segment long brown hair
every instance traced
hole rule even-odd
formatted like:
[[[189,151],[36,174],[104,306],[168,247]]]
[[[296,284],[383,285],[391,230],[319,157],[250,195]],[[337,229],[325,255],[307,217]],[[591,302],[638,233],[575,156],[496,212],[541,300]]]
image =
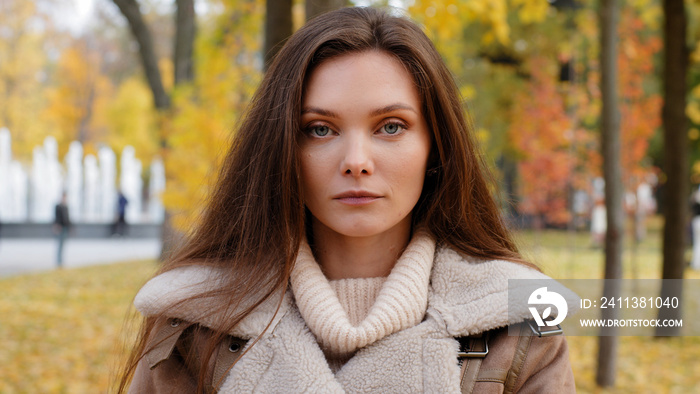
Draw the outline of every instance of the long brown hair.
[[[219,340],[266,299],[285,290],[307,224],[301,185],[299,155],[301,107],[305,82],[313,69],[326,60],[343,54],[372,50],[382,51],[397,58],[413,76],[422,101],[422,110],[432,135],[432,151],[423,192],[414,210],[413,224],[427,227],[440,244],[447,245],[466,255],[486,259],[504,259],[532,266],[522,259],[503,222],[489,189],[490,176],[472,136],[472,131],[453,78],[432,43],[414,22],[374,8],[345,8],[316,17],[293,35],[272,62],[244,117],[225,160],[201,221],[181,249],[162,268],[162,272],[183,266],[196,264],[221,267],[223,288],[200,296],[217,299],[218,310],[207,311],[207,315],[220,317],[221,334],[212,340],[202,364],[198,387],[203,391],[206,363]],[[164,316],[147,318],[126,372],[122,376],[120,391],[125,388],[136,365],[145,350],[147,335]]]

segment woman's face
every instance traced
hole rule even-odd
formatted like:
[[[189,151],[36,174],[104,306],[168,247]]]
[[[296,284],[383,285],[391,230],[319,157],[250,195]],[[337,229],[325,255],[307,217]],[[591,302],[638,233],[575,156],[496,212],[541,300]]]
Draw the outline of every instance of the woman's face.
[[[302,180],[306,206],[313,216],[313,231],[329,231],[345,237],[364,237],[410,230],[411,213],[421,194],[431,143],[431,139],[427,124],[421,111],[421,102],[418,91],[410,74],[397,59],[383,52],[369,51],[343,55],[324,62],[312,72],[305,88],[301,119],[302,136],[301,151]]]

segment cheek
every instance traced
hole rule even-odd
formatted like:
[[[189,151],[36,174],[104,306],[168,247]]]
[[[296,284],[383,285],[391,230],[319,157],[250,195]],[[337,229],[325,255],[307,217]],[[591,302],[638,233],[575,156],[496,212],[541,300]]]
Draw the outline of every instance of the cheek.
[[[319,199],[324,187],[328,182],[324,179],[328,176],[324,172],[323,160],[319,155],[308,152],[302,153],[301,160],[301,180],[304,197],[304,203],[308,205]]]
[[[301,159],[301,181],[302,187],[304,194],[304,199],[306,200],[312,195],[313,185],[314,184],[313,173],[310,169],[314,167],[311,159],[311,155],[302,152]]]
[[[421,193],[423,186],[428,156],[428,151],[421,144],[413,149],[393,157],[393,162],[388,162],[387,164],[391,170],[393,181],[397,187],[396,191],[401,194],[400,198],[408,203],[415,204]],[[412,205],[409,209],[413,209]]]

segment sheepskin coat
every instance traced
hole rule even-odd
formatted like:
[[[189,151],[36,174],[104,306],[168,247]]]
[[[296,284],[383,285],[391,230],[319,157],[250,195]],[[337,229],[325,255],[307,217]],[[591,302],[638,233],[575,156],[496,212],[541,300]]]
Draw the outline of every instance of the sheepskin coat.
[[[448,247],[440,246],[432,254],[434,258],[431,270],[426,313],[420,323],[393,333],[361,348],[335,374],[330,368],[318,341],[302,317],[291,292],[287,291],[278,310],[279,297],[270,298],[240,323],[230,335],[248,341],[241,358],[226,374],[219,388],[219,393],[460,393],[460,367],[457,362],[458,342],[455,337],[472,335],[520,323],[532,317],[525,306],[517,314],[508,313],[508,279],[549,279],[542,273],[519,264],[500,260],[485,261],[463,256]],[[523,367],[505,391],[520,392],[575,392],[566,343],[563,337],[534,338],[526,355],[514,355],[517,338],[502,333],[490,342],[491,352],[482,365],[481,371],[497,370],[498,363],[504,364],[506,372],[514,359]],[[216,272],[209,268],[190,266],[169,271],[154,278],[143,287],[135,301],[136,308],[148,317],[166,312],[170,317],[212,328],[214,317],[202,318],[202,310],[207,306],[189,303],[173,309],[173,304],[218,285]],[[148,362],[148,357],[144,357],[137,368],[130,392],[190,392],[197,377],[188,366],[166,354],[164,362]],[[474,392],[504,392],[504,385],[485,377],[474,386]],[[575,301],[570,301],[570,308],[575,309]]]

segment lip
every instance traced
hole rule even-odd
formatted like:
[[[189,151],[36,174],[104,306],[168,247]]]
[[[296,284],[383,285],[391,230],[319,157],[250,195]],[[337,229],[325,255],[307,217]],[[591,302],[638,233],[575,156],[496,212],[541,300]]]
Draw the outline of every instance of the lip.
[[[344,204],[356,206],[361,205],[365,205],[373,202],[383,197],[378,194],[367,191],[361,190],[351,190],[338,194],[332,198]]]

